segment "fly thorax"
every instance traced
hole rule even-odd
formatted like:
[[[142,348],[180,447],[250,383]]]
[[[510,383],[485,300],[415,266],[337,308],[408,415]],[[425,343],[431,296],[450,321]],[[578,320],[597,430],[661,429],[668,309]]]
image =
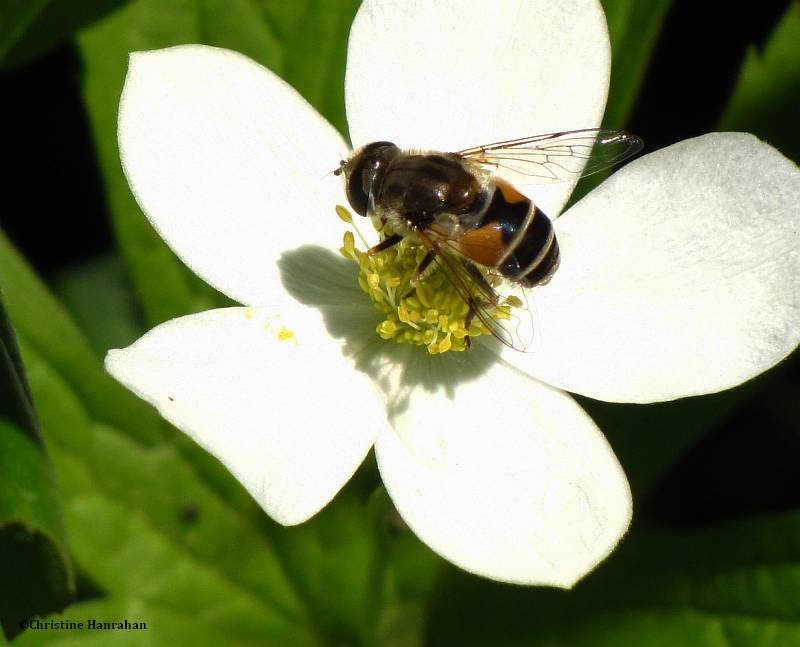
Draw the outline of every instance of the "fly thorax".
[[[400,155],[394,158],[389,165],[383,178],[378,201],[387,208],[416,217],[428,216],[432,217],[444,212],[457,214],[469,212],[480,188],[477,179],[466,170],[457,157],[444,154],[430,154],[426,155]],[[422,226],[430,223],[418,223]]]

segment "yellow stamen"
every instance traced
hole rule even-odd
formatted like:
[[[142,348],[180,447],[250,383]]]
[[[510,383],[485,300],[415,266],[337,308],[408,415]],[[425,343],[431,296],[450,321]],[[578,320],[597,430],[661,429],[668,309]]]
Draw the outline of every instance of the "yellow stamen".
[[[469,307],[438,264],[434,263],[419,277],[415,278],[415,273],[421,261],[427,254],[427,249],[411,236],[406,237],[399,243],[372,256],[356,248],[353,232],[348,230],[343,237],[342,255],[358,265],[358,285],[371,299],[384,318],[376,327],[376,334],[384,340],[424,346],[431,355],[468,349],[467,338],[492,334],[488,327],[475,318],[466,330]],[[522,301],[513,295],[506,298],[497,306],[486,306],[483,310],[484,315],[495,320],[512,318],[511,310],[522,306]],[[336,211],[338,218],[356,228],[350,211],[337,204]],[[395,232],[385,225],[378,232],[383,241]],[[496,278],[487,274],[485,278],[494,285]]]
[[[336,213],[339,218],[346,223],[351,224],[352,222],[352,217],[350,213],[344,206],[340,205],[336,205],[335,210]]]

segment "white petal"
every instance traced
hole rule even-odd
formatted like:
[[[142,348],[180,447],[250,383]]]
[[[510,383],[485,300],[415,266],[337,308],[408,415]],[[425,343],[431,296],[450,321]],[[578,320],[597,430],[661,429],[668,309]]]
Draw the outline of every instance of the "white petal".
[[[157,327],[126,349],[109,351],[105,367],[116,379],[158,408],[161,414],[219,459],[236,477],[271,517],[286,525],[303,522],[322,508],[348,480],[365,456],[380,430],[386,427],[385,411],[368,377],[355,369],[325,329],[358,325],[364,313],[351,308],[327,312],[325,319],[317,309],[295,306],[279,309],[226,308],[175,319]]]
[[[651,402],[719,391],[748,380],[784,359],[800,341],[800,173],[794,164],[749,134],[718,133],[688,140],[646,156],[626,166],[556,222],[563,262],[549,285],[535,291],[537,353],[504,353],[506,359],[533,375],[570,391],[609,401]]]
[[[363,3],[351,28],[345,90],[350,136],[355,147],[374,140],[391,140],[401,146],[453,151],[485,143],[557,131],[596,127],[600,124],[607,95],[610,66],[610,48],[603,9],[596,0],[505,0],[498,2],[451,0],[411,0],[404,2],[368,0]],[[547,214],[558,214],[572,190],[571,182],[527,190]]]
[[[240,54],[226,50],[194,45],[132,55],[119,111],[119,145],[124,168],[135,197],[158,232],[187,265],[208,282],[243,304],[260,304],[278,302],[284,291],[276,261],[282,251],[310,243],[330,248],[341,245],[342,227],[333,210],[336,203],[344,201],[340,179],[328,175],[348,149],[338,133],[293,89],[267,69]]]
[[[375,446],[379,467],[389,493],[403,519],[424,542],[447,559],[473,573],[508,582],[570,587],[610,553],[628,526],[631,516],[631,495],[623,472],[601,432],[571,397],[524,376],[503,363],[487,360],[487,350],[474,347],[468,357],[425,357],[418,354],[415,361],[423,365],[411,370],[420,380],[391,412],[390,419],[397,433],[383,433]],[[440,375],[450,387],[437,383]],[[415,378],[406,376],[407,383],[413,384]]]

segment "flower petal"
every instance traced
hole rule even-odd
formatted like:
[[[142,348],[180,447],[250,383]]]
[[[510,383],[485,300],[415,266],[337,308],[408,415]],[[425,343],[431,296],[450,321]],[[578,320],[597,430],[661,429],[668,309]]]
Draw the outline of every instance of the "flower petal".
[[[244,304],[273,303],[284,295],[276,260],[281,252],[304,244],[316,244],[333,249],[341,244],[342,228],[333,211],[335,204],[344,200],[340,179],[327,175],[347,152],[347,146],[335,130],[297,92],[271,72],[237,52],[193,45],[132,54],[119,112],[119,143],[123,165],[135,197],[155,228],[186,264],[212,285]]]
[[[794,164],[750,134],[717,133],[688,140],[648,155],[626,166],[557,221],[562,263],[550,284],[534,291],[538,342],[534,354],[503,353],[508,361],[550,384],[595,398],[612,401],[651,402],[720,391],[750,379],[785,358],[800,341],[800,173]]]
[[[603,9],[596,0],[510,0],[502,2],[451,0],[411,0],[404,2],[364,1],[350,31],[345,93],[351,139],[355,147],[376,140],[390,140],[403,147],[455,151],[481,144],[558,131],[599,126],[606,101],[610,69],[610,48]],[[555,185],[539,186],[528,191],[546,213],[557,215],[570,195],[573,184],[568,182]]]
[[[377,462],[389,493],[403,519],[426,544],[452,562],[473,573],[508,582],[570,587],[609,554],[629,525],[632,501],[625,475],[601,432],[571,397],[524,376],[502,362],[487,360],[488,351],[476,346],[469,353],[469,360],[483,366],[484,374],[452,385],[453,376],[467,376],[471,368],[462,366],[465,357],[417,357],[420,382],[390,419],[397,433],[383,433],[376,443]],[[446,393],[437,392],[436,375],[451,383]]]
[[[324,317],[316,309],[294,306],[278,309],[225,308],[179,318],[156,327],[127,349],[109,351],[105,367],[116,379],[158,408],[161,414],[219,459],[236,477],[271,517],[285,525],[303,522],[325,506],[359,466],[380,430],[386,427],[385,411],[368,377],[355,369],[326,331],[332,317],[351,324],[365,314],[350,307]]]

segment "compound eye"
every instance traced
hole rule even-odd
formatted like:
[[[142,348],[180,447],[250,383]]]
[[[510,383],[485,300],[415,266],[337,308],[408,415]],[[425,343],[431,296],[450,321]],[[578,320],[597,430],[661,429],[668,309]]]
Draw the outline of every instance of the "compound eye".
[[[390,160],[396,156],[399,150],[393,143],[380,141],[368,144],[357,153],[352,160],[352,167],[347,174],[346,193],[351,206],[359,214],[363,216],[367,215],[370,190],[375,186],[379,186]]]
[[[371,179],[374,174],[371,168],[370,160],[361,158],[351,171],[347,177],[346,190],[348,200],[353,209],[361,216],[366,216]]]

